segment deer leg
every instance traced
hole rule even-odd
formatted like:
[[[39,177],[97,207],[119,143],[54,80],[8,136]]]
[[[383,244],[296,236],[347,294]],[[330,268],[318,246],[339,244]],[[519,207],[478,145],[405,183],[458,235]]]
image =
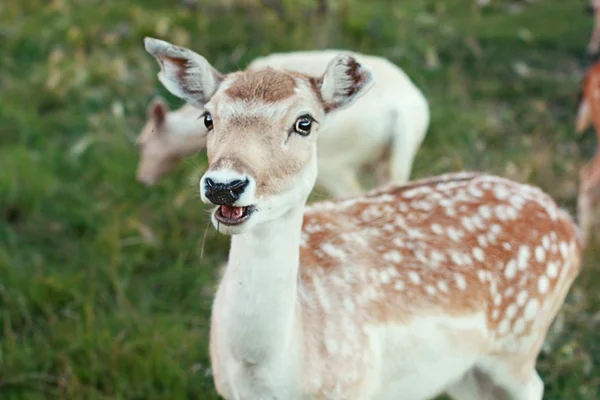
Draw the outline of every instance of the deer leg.
[[[490,379],[485,385],[479,385],[480,394],[479,398],[499,400],[501,399],[518,400],[543,400],[544,385],[542,380],[535,369],[535,362],[524,362],[523,359],[509,359],[502,357],[495,358],[487,360],[482,371],[485,371],[485,377]]]
[[[577,201],[577,217],[580,228],[583,235],[583,241],[585,245],[588,242],[592,224],[591,222],[592,218],[591,213],[591,204],[590,200],[586,192],[580,189]]]

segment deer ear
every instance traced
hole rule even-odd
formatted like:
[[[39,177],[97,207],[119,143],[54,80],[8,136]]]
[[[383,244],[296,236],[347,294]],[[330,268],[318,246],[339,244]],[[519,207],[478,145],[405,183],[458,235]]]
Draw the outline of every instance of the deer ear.
[[[163,124],[166,118],[169,108],[166,102],[163,98],[159,96],[153,99],[148,108],[147,113],[149,118],[155,121],[156,124],[159,125]]]
[[[205,58],[192,51],[161,40],[146,37],[144,41],[146,51],[155,57],[161,68],[158,77],[162,84],[174,95],[198,107],[203,107],[216,91],[223,77],[220,73],[211,66]]]
[[[342,54],[334,58],[328,65],[324,75],[317,82],[317,87],[326,112],[346,108],[363,95],[372,87],[375,82],[375,78],[370,68],[360,64],[352,55]]]

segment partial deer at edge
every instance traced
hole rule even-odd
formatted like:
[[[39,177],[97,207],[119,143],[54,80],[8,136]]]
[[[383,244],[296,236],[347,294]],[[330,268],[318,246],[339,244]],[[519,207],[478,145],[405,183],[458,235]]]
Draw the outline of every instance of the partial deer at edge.
[[[597,63],[586,71],[582,86],[581,99],[578,108],[576,120],[576,132],[581,133],[591,125],[593,126],[596,132],[597,140],[597,147],[593,159],[581,168],[579,174],[578,211],[578,220],[584,234],[585,242],[587,242],[596,222],[600,196],[600,63]]]

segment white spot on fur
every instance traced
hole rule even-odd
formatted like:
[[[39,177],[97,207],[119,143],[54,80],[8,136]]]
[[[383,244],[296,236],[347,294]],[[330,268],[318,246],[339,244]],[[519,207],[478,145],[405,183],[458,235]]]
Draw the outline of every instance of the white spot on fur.
[[[401,262],[403,257],[402,257],[401,253],[396,250],[390,250],[383,255],[383,259],[394,263],[399,263]]]
[[[544,249],[549,250],[551,245],[550,238],[547,236],[543,236],[542,240],[542,244],[544,248]]]
[[[544,261],[546,256],[544,248],[541,246],[537,246],[535,250],[535,253],[536,261],[540,263]]]
[[[457,287],[462,290],[465,290],[467,286],[467,283],[465,279],[461,274],[455,273],[455,275],[454,276]]]
[[[520,247],[518,257],[518,267],[521,271],[522,270],[526,269],[528,267],[528,263],[531,253],[530,255],[530,250],[528,246],[522,246]]]
[[[473,223],[475,226],[476,227],[480,229],[484,229],[486,226],[482,218],[481,219],[478,215],[474,215],[471,219]]]
[[[503,200],[507,198],[510,194],[507,189],[503,186],[502,186],[499,185],[494,188],[494,194],[497,200]]]
[[[523,290],[518,294],[517,299],[517,304],[522,307],[526,302],[528,297],[528,292],[525,290]]]
[[[478,278],[482,283],[486,281],[486,276],[485,271],[482,270],[478,270]]]
[[[516,276],[517,266],[517,265],[514,259],[512,259],[507,263],[504,274],[506,278],[511,279],[512,279]]]
[[[445,292],[445,293],[448,292],[448,287],[445,281],[438,281],[437,285],[440,291]]]
[[[432,296],[433,295],[436,293],[436,288],[432,286],[429,285],[425,287],[427,294]]]
[[[514,303],[511,303],[506,309],[505,314],[505,318],[509,320],[509,321],[513,319],[515,317],[518,310],[518,306]]]
[[[442,235],[444,232],[444,231],[441,225],[437,224],[432,224],[431,227],[432,231],[436,234],[438,235]]]
[[[463,265],[464,263],[462,255],[459,253],[454,252],[451,254],[451,258],[454,263],[459,266]]]
[[[462,224],[465,229],[470,232],[474,231],[475,230],[475,226],[474,225],[470,219],[466,217],[462,217]]]
[[[497,306],[501,305],[502,301],[502,296],[498,294],[494,296],[494,305]]]
[[[454,241],[459,242],[461,238],[464,234],[460,231],[452,227],[448,227],[447,230],[448,235],[450,238],[450,239]]]
[[[495,212],[496,216],[499,220],[504,221],[508,219],[508,216],[506,212],[506,208],[502,205],[498,205],[497,207],[496,205]]]
[[[486,237],[483,235],[479,235],[477,238],[477,239],[479,246],[483,247],[487,247],[488,244],[487,241]]]
[[[504,297],[507,298],[511,297],[513,295],[515,291],[513,287],[508,287],[510,288],[507,288],[504,294]]]
[[[511,205],[517,209],[521,209],[525,203],[526,202],[524,198],[521,196],[517,194],[514,194],[510,196],[509,201]]]
[[[431,257],[432,261],[438,262],[442,262],[445,261],[446,258],[443,253],[439,252],[439,251],[434,249],[431,253]]]
[[[513,330],[513,331],[515,334],[519,334],[523,332],[525,328],[525,321],[522,319],[524,318],[519,318],[515,323]]]
[[[544,294],[548,292],[549,288],[549,279],[544,275],[545,276],[541,276],[538,281],[538,291],[542,294]]]
[[[483,196],[483,191],[482,191],[478,188],[475,186],[471,185],[468,187],[468,191],[471,196],[478,198]]]
[[[415,272],[414,271],[410,271],[408,274],[409,278],[414,284],[419,285],[421,280],[419,275]]]
[[[560,253],[562,257],[566,259],[568,256],[568,247],[567,243],[563,241],[564,242],[560,242],[559,247]]]
[[[489,219],[492,217],[492,213],[489,206],[485,205],[483,205],[479,207],[479,213],[483,219]]]
[[[538,311],[539,307],[539,303],[537,299],[531,299],[527,304],[524,311],[524,316],[525,320],[530,321],[534,320],[536,318]]]
[[[493,320],[497,320],[499,318],[500,312],[498,309],[494,309],[494,311],[492,313],[492,318]]]
[[[394,285],[394,289],[398,291],[402,291],[404,289],[405,285],[403,281],[399,280],[397,281],[396,281]]]
[[[480,262],[483,262],[485,258],[485,254],[483,250],[482,249],[478,247],[474,247],[472,251],[475,259]]]
[[[390,277],[387,271],[385,270],[381,271],[380,270],[379,277],[382,284],[386,284],[390,282]]]
[[[557,262],[552,261],[547,264],[547,275],[552,279],[556,278],[558,275],[558,271],[560,264]]]
[[[333,258],[336,258],[341,260],[345,260],[347,256],[347,255],[344,251],[337,247],[336,247],[329,243],[326,243],[321,246],[322,250],[328,255]]]

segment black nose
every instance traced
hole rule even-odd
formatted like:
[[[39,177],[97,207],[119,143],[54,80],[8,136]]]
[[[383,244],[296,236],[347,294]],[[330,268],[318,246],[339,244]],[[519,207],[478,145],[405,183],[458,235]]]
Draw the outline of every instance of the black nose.
[[[215,183],[211,178],[205,178],[205,195],[214,205],[224,205],[231,206],[240,198],[249,183],[248,179],[244,180],[237,180],[227,183]]]
[[[585,11],[590,14],[594,14],[595,10],[594,6],[593,6],[590,4],[589,4],[585,7]]]

